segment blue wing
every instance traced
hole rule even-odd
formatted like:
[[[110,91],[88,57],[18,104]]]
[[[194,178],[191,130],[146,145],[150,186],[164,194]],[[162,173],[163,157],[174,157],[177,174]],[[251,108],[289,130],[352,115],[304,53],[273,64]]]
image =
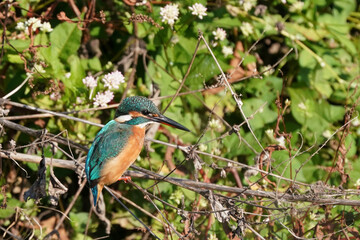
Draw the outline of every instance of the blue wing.
[[[118,154],[124,147],[128,139],[131,134],[131,128],[118,123],[116,121],[112,120],[105,125],[96,136],[87,156],[85,167],[86,176],[92,191],[94,199],[94,206],[96,203],[98,192],[97,184],[101,176],[101,171],[106,161],[118,155]]]

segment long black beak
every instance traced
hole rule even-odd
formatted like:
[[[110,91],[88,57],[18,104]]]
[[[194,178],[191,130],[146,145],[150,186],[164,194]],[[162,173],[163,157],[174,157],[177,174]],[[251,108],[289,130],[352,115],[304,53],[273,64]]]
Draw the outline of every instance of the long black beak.
[[[186,131],[190,132],[191,131],[182,125],[171,119],[164,116],[165,115],[160,115],[157,117],[152,117],[150,118],[152,121],[162,123],[169,126],[180,129]]]

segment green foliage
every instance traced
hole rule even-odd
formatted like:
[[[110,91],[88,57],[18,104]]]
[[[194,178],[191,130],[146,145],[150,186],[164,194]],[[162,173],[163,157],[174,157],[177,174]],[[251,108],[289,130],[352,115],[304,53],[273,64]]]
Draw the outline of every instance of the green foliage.
[[[165,176],[195,180],[233,187],[243,187],[270,192],[279,191],[276,203],[264,198],[214,191],[227,197],[234,197],[236,204],[227,227],[247,239],[255,238],[256,234],[247,228],[241,233],[239,211],[247,211],[243,219],[258,233],[266,239],[288,239],[293,237],[287,227],[300,237],[311,238],[332,234],[338,238],[358,237],[355,231],[343,230],[360,224],[359,214],[350,207],[334,205],[322,206],[301,201],[294,203],[280,199],[282,194],[310,194],[315,199],[323,194],[340,193],[345,189],[349,195],[341,197],[360,201],[359,197],[348,192],[360,188],[360,135],[358,115],[359,108],[360,4],[354,0],[256,1],[170,1],[179,6],[179,16],[172,25],[161,13],[166,3],[149,1],[144,5],[128,6],[129,1],[97,1],[94,6],[86,1],[75,1],[75,6],[65,2],[19,0],[16,4],[9,2],[0,6],[3,17],[6,5],[9,17],[0,31],[3,37],[0,92],[4,97],[28,78],[28,82],[9,98],[14,101],[58,112],[64,112],[95,123],[106,123],[114,117],[115,109],[98,110],[93,108],[119,103],[123,96],[141,95],[154,98],[161,110],[165,108],[187,74],[184,86],[165,114],[190,129],[191,134],[162,126],[153,137],[161,141],[188,146],[196,144],[196,149],[209,155],[199,154],[201,170],[193,159],[178,149],[174,151],[166,145],[154,143],[140,155],[137,165]],[[200,234],[192,232],[189,236],[195,239],[228,239],[231,231],[215,218],[208,196],[163,181],[148,190],[163,200],[178,208],[206,214],[190,214],[191,219],[180,215],[180,211],[155,200],[156,205],[179,232],[184,235],[194,227]],[[4,158],[0,183],[8,186],[0,199],[7,195],[6,208],[0,211],[0,224],[7,227],[15,220],[17,206],[24,216],[39,217],[58,215],[56,211],[49,213],[38,205],[20,202],[20,190],[28,189],[37,177],[37,165],[33,163],[21,163],[22,170]],[[53,116],[13,120],[21,125],[36,129],[46,129],[50,132],[87,146],[92,142],[99,127],[68,119]],[[177,239],[153,205],[133,186],[121,183],[112,185],[134,204],[128,206],[161,238]],[[141,239],[144,233],[134,230],[143,226],[105,193],[106,216],[112,223],[111,237],[123,234],[123,238]],[[84,239],[90,205],[87,185],[70,212],[64,226],[70,239]],[[39,139],[1,127],[1,151],[12,151],[41,156],[41,148]],[[78,174],[55,168],[55,174],[69,190],[67,194],[60,196],[59,210],[64,212],[78,189]],[[82,159],[86,153],[60,145],[61,151],[46,143],[45,156],[61,159]],[[92,239],[105,236],[104,223],[92,213],[87,233]],[[242,101],[241,110],[220,76],[221,71],[203,41],[199,39],[199,32],[207,42],[235,92]],[[125,80],[113,88],[106,85],[106,76],[120,70]],[[201,2],[208,9],[202,18],[193,14],[189,7]],[[287,181],[275,176],[265,176],[255,171],[262,156],[262,169],[295,181]],[[9,108],[11,117],[36,113],[2,105],[1,110]],[[263,147],[279,146],[278,151],[271,152],[271,163],[261,154]],[[154,180],[133,178],[134,182],[145,189],[154,185]],[[96,101],[97,95],[107,93],[112,95],[104,105]],[[93,76],[97,86],[90,87],[83,82],[86,76]],[[40,20],[41,28],[36,22],[21,29],[21,24],[30,22],[30,15]],[[227,33],[223,39],[215,33],[220,27]],[[314,190],[319,182],[325,186],[320,194]],[[199,46],[194,62],[190,65],[198,42]],[[45,22],[50,22],[52,30],[45,30]],[[249,165],[255,173],[248,169],[235,163]],[[12,139],[16,141],[16,150],[9,144]],[[43,199],[40,204],[48,206],[48,199]],[[24,170],[32,177],[26,180]],[[169,174],[175,165],[179,169]],[[134,208],[135,204],[148,212]],[[234,132],[240,124],[238,135]],[[248,117],[249,126],[243,120]],[[339,188],[329,190],[332,185]]]

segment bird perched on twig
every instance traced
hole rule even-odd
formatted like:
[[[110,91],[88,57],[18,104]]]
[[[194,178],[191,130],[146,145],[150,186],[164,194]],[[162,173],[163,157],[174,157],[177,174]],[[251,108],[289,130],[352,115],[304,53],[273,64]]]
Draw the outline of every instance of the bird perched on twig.
[[[87,156],[85,168],[86,174],[93,196],[94,202],[94,206],[96,206],[101,192],[104,186],[115,182],[119,180],[129,180],[129,177],[122,177],[123,173],[127,170],[136,159],[140,153],[144,142],[146,125],[157,122],[165,124],[182,130],[189,131],[186,127],[162,115],[152,101],[144,97],[135,96],[124,99],[117,108],[114,120],[109,121],[99,132],[96,136]]]

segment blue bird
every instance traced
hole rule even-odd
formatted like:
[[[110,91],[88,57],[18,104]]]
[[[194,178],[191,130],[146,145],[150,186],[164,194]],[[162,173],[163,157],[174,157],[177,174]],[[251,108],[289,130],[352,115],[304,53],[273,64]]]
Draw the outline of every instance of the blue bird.
[[[182,130],[189,131],[186,127],[162,115],[154,103],[145,97],[136,96],[126,98],[121,102],[116,111],[114,120],[109,121],[97,134],[87,156],[85,167],[86,176],[91,189],[94,201],[94,207],[97,203],[104,185],[108,185],[120,180],[129,180],[121,175],[130,167],[139,155],[143,146],[145,135],[146,125],[157,122],[165,124]]]

